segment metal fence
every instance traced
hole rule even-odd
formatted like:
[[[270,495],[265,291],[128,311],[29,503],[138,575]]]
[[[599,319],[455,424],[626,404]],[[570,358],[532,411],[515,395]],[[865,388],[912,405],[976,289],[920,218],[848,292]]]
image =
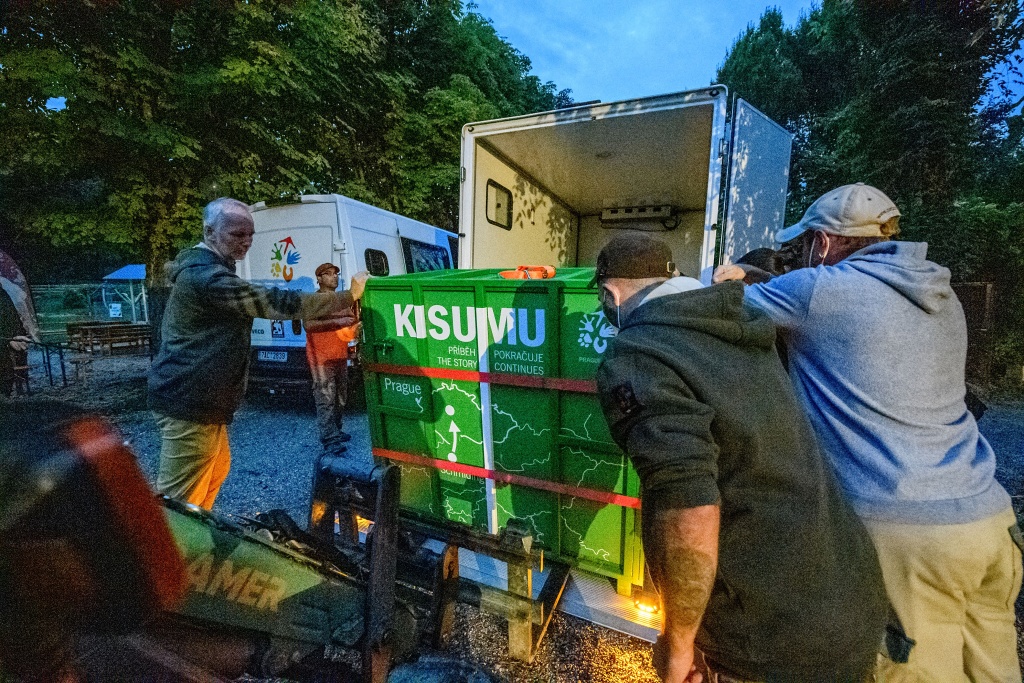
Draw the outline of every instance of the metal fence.
[[[995,293],[993,282],[974,282],[972,283],[956,283],[952,286],[963,307],[968,329],[968,347],[966,371],[967,381],[986,385],[992,378],[992,334],[993,330]]]
[[[145,291],[139,283],[120,282],[116,283],[93,283],[46,285],[34,285],[30,288],[43,340],[66,341],[66,330],[69,323],[122,321],[139,323],[148,322],[148,304]]]

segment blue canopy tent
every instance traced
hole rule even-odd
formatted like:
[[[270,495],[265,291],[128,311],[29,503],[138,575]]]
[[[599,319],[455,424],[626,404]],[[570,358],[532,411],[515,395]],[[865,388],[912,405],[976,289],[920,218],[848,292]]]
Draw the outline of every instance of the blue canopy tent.
[[[148,306],[145,287],[146,269],[145,264],[131,264],[123,267],[105,276],[103,281],[127,281],[129,285],[129,295],[120,290],[113,290],[124,302],[130,305],[132,313],[132,323],[140,322],[139,315],[140,309],[142,316],[141,322],[148,322]],[[107,289],[104,287],[103,294],[104,305],[109,309],[107,298]],[[135,282],[139,282],[139,293],[135,291]]]

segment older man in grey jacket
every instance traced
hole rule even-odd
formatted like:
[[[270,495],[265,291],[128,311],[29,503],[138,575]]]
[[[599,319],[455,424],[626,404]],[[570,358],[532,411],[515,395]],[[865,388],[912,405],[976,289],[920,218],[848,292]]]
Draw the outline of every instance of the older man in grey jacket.
[[[210,509],[230,468],[230,455],[227,428],[244,396],[248,371],[251,327],[254,318],[302,319],[323,317],[351,309],[355,300],[361,296],[366,274],[356,274],[350,290],[322,295],[257,286],[235,275],[235,262],[245,257],[251,245],[255,227],[248,205],[228,197],[213,201],[204,210],[204,237],[201,243],[181,253],[170,268],[171,289],[163,321],[162,343],[149,374],[148,390],[149,405],[161,430],[162,442],[157,488],[160,492]]]

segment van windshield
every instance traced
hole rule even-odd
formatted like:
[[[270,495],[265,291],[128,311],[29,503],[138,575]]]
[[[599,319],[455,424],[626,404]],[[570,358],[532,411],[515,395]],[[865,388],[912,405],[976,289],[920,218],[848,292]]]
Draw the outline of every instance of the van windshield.
[[[451,260],[448,250],[444,247],[401,237],[405,259],[407,273],[413,273],[447,269],[451,269]]]

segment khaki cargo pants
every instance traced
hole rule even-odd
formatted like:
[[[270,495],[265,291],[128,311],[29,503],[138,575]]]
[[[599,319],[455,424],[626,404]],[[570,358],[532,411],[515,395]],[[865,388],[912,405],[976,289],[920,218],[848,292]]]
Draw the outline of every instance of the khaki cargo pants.
[[[950,525],[914,525],[864,521],[877,550],[888,596],[908,636],[916,641],[906,664],[897,664],[881,654],[875,680],[886,683],[906,682],[937,683],[970,681],[1019,683],[1022,679],[1017,656],[1014,604],[1021,586],[1022,557],[1008,530],[1016,521],[1012,509],[973,523]]]
[[[228,475],[231,461],[226,424],[203,424],[177,419],[154,413],[155,420],[160,430],[162,439],[157,485],[157,490],[164,495],[191,503],[209,510],[213,505],[222,484]]]

